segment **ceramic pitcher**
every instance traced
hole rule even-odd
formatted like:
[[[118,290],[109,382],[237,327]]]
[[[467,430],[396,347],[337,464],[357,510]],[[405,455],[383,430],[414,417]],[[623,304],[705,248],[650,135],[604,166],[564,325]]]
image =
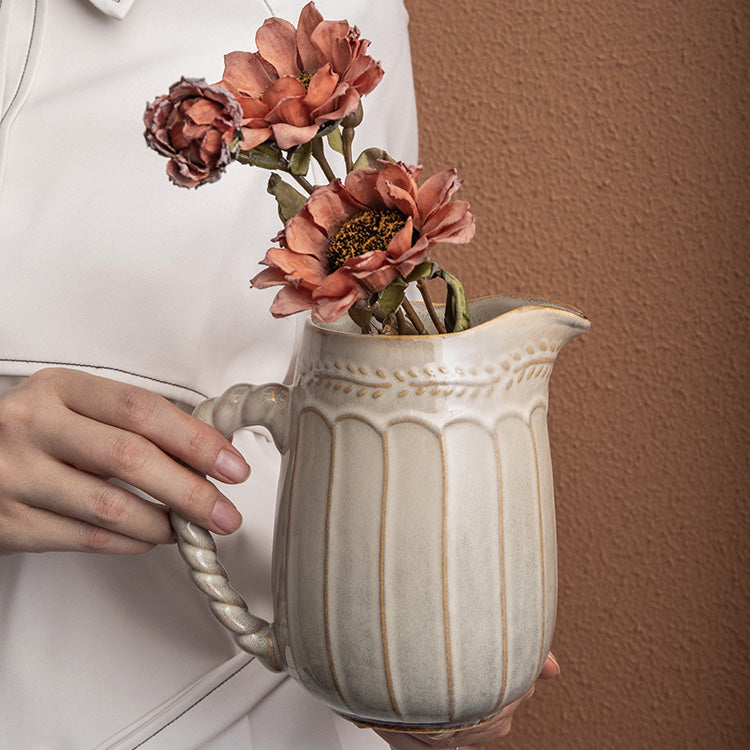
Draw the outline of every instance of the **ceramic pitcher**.
[[[348,319],[329,324],[307,321],[292,385],[239,385],[197,407],[196,414],[227,435],[246,424],[267,426],[283,456],[276,513],[273,572],[274,622],[270,624],[248,613],[242,599],[229,585],[208,532],[172,514],[182,554],[218,618],[234,632],[238,644],[275,670],[286,670],[307,689],[337,711],[360,722],[383,727],[417,729],[471,725],[488,718],[525,693],[538,676],[550,646],[555,620],[557,588],[555,511],[547,423],[548,383],[554,360],[565,342],[589,329],[589,321],[575,309],[533,298],[493,297],[471,303],[473,327],[465,332],[425,336],[365,336]]]

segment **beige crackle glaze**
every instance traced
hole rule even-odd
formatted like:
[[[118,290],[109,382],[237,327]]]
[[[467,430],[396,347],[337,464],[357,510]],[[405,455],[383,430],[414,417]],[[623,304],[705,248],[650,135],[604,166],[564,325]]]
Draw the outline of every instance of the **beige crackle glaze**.
[[[237,386],[198,407],[197,414],[228,434],[244,424],[267,425],[283,455],[275,531],[273,577],[275,618],[273,625],[248,614],[242,599],[230,588],[208,532],[173,516],[181,551],[218,618],[235,633],[239,644],[273,669],[283,669],[335,710],[369,724],[413,729],[458,726],[480,722],[525,693],[539,674],[553,634],[557,596],[556,540],[552,474],[546,421],[549,378],[554,360],[565,341],[588,330],[589,321],[577,310],[533,298],[493,297],[471,303],[474,327],[462,333],[429,336],[371,337],[361,335],[347,319],[333,324],[307,323],[292,385]]]

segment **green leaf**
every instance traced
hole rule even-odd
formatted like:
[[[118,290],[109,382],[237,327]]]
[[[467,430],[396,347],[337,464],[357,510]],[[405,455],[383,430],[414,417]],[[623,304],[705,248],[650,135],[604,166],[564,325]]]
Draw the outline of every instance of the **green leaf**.
[[[353,165],[353,169],[370,168],[380,169],[384,166],[380,161],[385,161],[394,162],[394,159],[387,154],[384,150],[377,148],[369,148],[361,153]]]
[[[267,188],[267,192],[275,197],[278,205],[278,212],[281,219],[284,223],[297,214],[300,209],[306,204],[306,197],[289,184],[283,181],[278,174],[272,174],[269,178]]]
[[[433,278],[434,274],[438,271],[438,265],[430,261],[424,261],[424,262],[416,266],[406,278],[407,284],[423,278]]]
[[[401,277],[397,277],[389,286],[379,293],[378,298],[378,302],[384,313],[389,315],[399,308],[404,298],[405,292],[408,285],[407,281]]]
[[[238,150],[236,158],[239,162],[245,164],[271,170],[276,170],[281,168],[283,163],[282,155],[279,149],[275,146],[270,144],[264,143],[250,150]]]
[[[310,162],[312,151],[312,141],[296,146],[291,152],[291,157],[289,163],[290,170],[293,175],[306,175],[309,169]]]
[[[435,272],[435,276],[443,279],[447,286],[447,290],[444,320],[447,332],[456,332],[465,330],[471,327],[471,323],[468,311],[468,304],[465,292],[462,284],[455,276],[441,269]]]
[[[344,152],[343,143],[341,132],[338,126],[337,126],[328,133],[327,138],[329,146],[335,151],[343,155]]]

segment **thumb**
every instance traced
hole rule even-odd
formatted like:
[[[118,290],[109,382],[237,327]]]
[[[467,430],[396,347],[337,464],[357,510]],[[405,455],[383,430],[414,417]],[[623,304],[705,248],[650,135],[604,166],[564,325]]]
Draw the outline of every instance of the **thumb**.
[[[552,652],[549,652],[544,665],[539,676],[540,679],[548,679],[556,677],[560,672],[560,666]]]

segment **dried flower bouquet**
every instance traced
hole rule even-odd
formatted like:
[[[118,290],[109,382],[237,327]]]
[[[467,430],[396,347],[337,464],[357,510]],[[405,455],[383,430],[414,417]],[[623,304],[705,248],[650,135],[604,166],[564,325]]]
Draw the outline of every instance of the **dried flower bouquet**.
[[[204,80],[183,78],[146,107],[144,116],[146,144],[169,159],[166,172],[173,184],[190,189],[218,180],[230,161],[272,170],[267,189],[276,199],[283,226],[261,264],[267,266],[250,282],[257,288],[280,286],[270,311],[277,318],[308,310],[320,321],[334,321],[347,312],[365,334],[424,334],[428,332],[405,294],[413,282],[421,293],[437,333],[460,331],[470,327],[465,293],[459,280],[429,260],[428,253],[437,242],[466,243],[472,239],[476,224],[466,201],[452,200],[461,183],[453,168],[435,174],[418,184],[421,168],[395,160],[380,148],[366,148],[355,160],[352,149],[355,130],[363,119],[362,98],[376,87],[384,74],[381,65],[366,53],[370,43],[346,21],[325,21],[311,1],[302,10],[296,27],[281,18],[268,18],[256,33],[257,52],[234,51],[224,56],[224,77],[212,86]],[[425,280],[440,277],[446,282],[447,293],[444,318],[437,316]],[[343,180],[336,176],[325,154],[329,148],[343,155],[347,173]],[[313,158],[329,182],[315,187],[307,177]],[[298,183],[304,194],[281,176]]]

